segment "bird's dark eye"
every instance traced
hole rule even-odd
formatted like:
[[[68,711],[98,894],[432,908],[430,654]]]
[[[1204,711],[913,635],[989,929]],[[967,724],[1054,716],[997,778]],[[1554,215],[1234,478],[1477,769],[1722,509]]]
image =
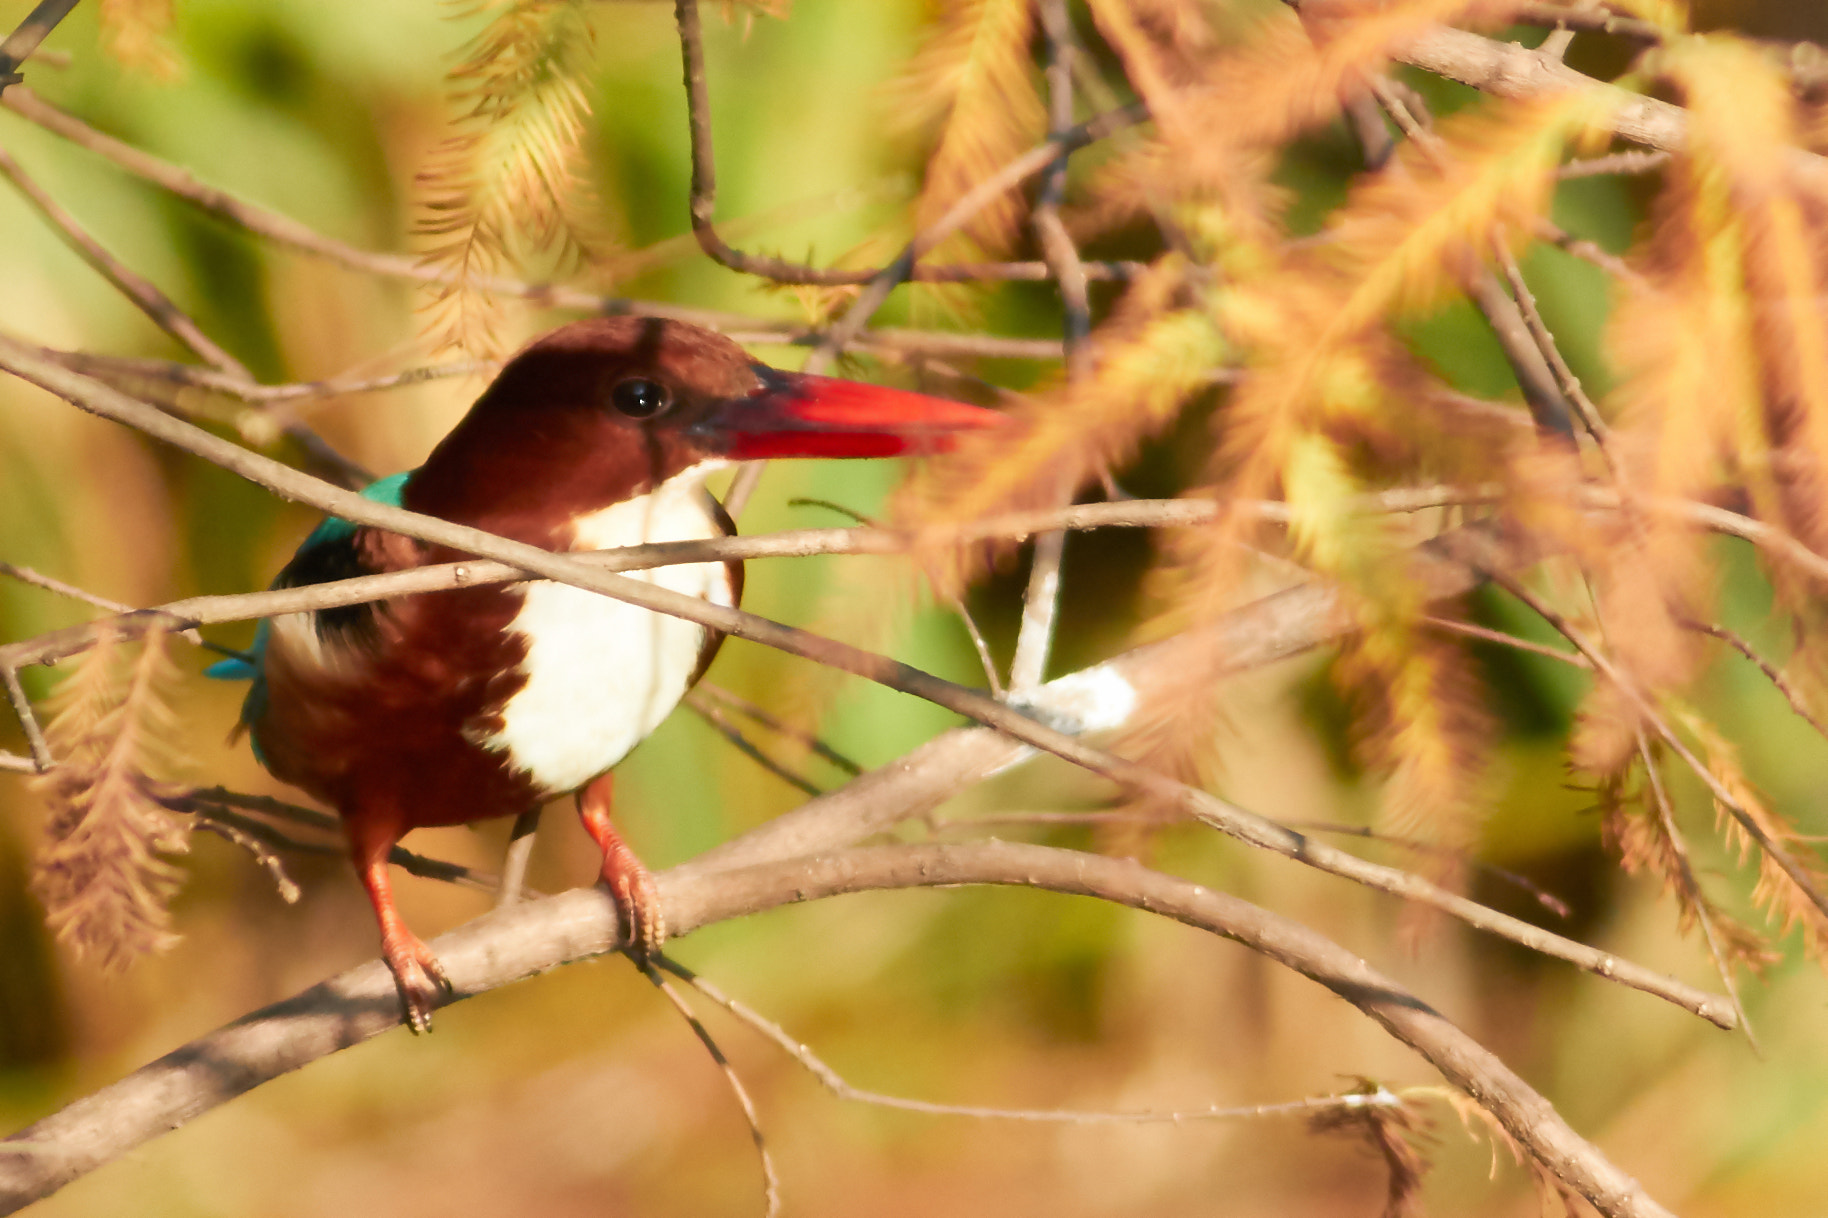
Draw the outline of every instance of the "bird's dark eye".
[[[662,412],[670,405],[671,396],[666,386],[656,381],[641,377],[629,377],[616,382],[610,392],[610,402],[617,411],[631,418],[642,419],[650,418]]]

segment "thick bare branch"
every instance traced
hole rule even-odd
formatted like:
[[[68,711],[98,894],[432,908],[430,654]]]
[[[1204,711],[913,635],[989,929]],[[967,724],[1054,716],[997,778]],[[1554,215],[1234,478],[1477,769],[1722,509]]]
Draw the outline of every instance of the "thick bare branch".
[[[1303,925],[1221,893],[1117,859],[1016,843],[870,847],[723,871],[667,872],[657,878],[669,925],[679,933],[794,902],[870,890],[977,884],[1022,885],[1101,899],[1152,912],[1243,944],[1328,988],[1372,1018],[1495,1116],[1518,1142],[1607,1216],[1638,1218],[1667,1214],[1639,1185],[1566,1124],[1550,1103],[1496,1057],[1419,998],[1353,954]],[[0,1143],[0,1212],[11,1212],[272,1078],[398,1026],[397,998],[385,967],[376,960],[212,1033]],[[619,946],[616,914],[601,891],[575,890],[553,898],[502,908],[432,942],[460,998],[484,992],[573,961],[599,956]]]

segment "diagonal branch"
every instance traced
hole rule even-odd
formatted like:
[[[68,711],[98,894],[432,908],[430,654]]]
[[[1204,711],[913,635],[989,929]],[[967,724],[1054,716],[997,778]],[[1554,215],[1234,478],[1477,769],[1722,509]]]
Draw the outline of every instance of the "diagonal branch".
[[[511,564],[516,568],[800,656],[934,703],[1150,797],[1245,843],[1443,912],[1598,973],[1663,996],[1725,1028],[1733,1015],[1719,999],[1634,965],[1624,970],[1613,957],[1491,910],[1414,875],[1363,860],[1078,739],[1073,733],[1109,729],[1127,720],[1139,701],[1138,691],[1161,687],[1167,674],[1146,675],[1147,663],[1184,665],[1186,640],[1204,641],[1202,631],[1135,652],[1145,669],[1125,672],[1108,665],[1081,675],[1076,689],[1089,697],[1086,710],[1071,718],[1015,707],[880,655],[752,615],[590,567],[564,556],[362,498],[262,457],[33,356],[11,342],[0,338],[0,365],[86,409],[139,428],[292,498],[343,518]],[[1463,592],[1475,581],[1469,566],[1446,559],[1424,569],[1419,586]],[[1322,597],[1328,637],[1351,630],[1352,620],[1330,588],[1298,587],[1290,592]]]
[[[41,43],[75,6],[77,0],[42,0],[0,44],[0,91],[22,80],[17,70],[38,48]]]
[[[247,368],[206,335],[191,317],[149,280],[128,268],[76,221],[60,204],[20,167],[9,154],[0,149],[0,176],[4,176],[57,232],[69,246],[155,324],[219,372],[238,381],[251,382],[255,379]]]

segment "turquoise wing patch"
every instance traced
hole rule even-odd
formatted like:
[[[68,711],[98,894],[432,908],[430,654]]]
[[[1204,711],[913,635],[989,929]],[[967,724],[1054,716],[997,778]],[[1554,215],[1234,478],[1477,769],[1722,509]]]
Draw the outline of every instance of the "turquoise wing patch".
[[[386,506],[401,507],[404,489],[413,471],[406,471],[380,479],[370,484],[359,492],[362,497]],[[299,554],[320,545],[345,540],[354,535],[357,526],[347,520],[332,516],[322,521],[299,547]]]

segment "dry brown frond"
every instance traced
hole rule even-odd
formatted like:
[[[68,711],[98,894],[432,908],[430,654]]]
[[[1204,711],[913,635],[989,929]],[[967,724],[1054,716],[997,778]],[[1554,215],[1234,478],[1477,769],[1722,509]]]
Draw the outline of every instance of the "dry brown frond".
[[[1739,962],[1757,971],[1767,967],[1779,958],[1764,937],[1711,901],[1701,887],[1682,845],[1656,805],[1648,773],[1636,786],[1629,785],[1628,775],[1620,774],[1599,785],[1603,840],[1616,852],[1626,873],[1653,875],[1678,903],[1680,931],[1688,934],[1705,921],[1723,957],[1722,969]]]
[[[1678,689],[1695,677],[1706,657],[1702,636],[1685,628],[1684,622],[1708,618],[1713,594],[1707,578],[1711,571],[1700,537],[1668,520],[1634,520],[1621,548],[1590,579],[1609,652],[1616,663],[1640,689],[1652,692]]]
[[[1013,425],[970,436],[951,457],[930,463],[900,496],[897,516],[915,526],[953,524],[1008,510],[1066,502],[1078,488],[1129,458],[1140,442],[1170,424],[1186,400],[1205,386],[1208,374],[1225,361],[1226,347],[1209,312],[1195,307],[1170,307],[1184,285],[1185,264],[1169,256],[1136,282],[1111,319],[1096,334],[1100,358],[1093,374],[1080,383],[1033,396],[1011,415]],[[965,566],[946,567],[949,557],[942,551],[930,562],[941,596],[954,595],[971,571]]]
[[[1683,725],[1702,745],[1708,770],[1762,834],[1819,888],[1828,887],[1828,869],[1810,844],[1800,840],[1794,828],[1767,805],[1742,768],[1736,748],[1697,713],[1684,711],[1679,715]],[[1828,918],[1799,887],[1772,850],[1761,847],[1738,819],[1717,802],[1717,821],[1727,841],[1737,849],[1742,861],[1756,853],[1757,880],[1752,893],[1755,904],[1779,924],[1782,935],[1801,925],[1807,950],[1818,960],[1828,960]]]
[[[1383,1218],[1400,1218],[1421,1213],[1421,1184],[1431,1164],[1426,1144],[1432,1142],[1432,1123],[1420,1108],[1406,1101],[1396,1105],[1371,1105],[1327,1110],[1310,1119],[1309,1126],[1312,1132],[1338,1134],[1358,1139],[1382,1159],[1389,1171]],[[1362,1080],[1357,1093],[1373,1096],[1385,1089],[1370,1080]]]
[[[1664,427],[1656,470],[1671,483],[1695,482],[1721,437],[1730,437],[1735,464],[1751,485],[1755,510],[1819,548],[1828,540],[1828,321],[1819,304],[1828,283],[1828,221],[1823,202],[1802,188],[1791,170],[1801,135],[1797,103],[1782,74],[1754,45],[1726,36],[1681,40],[1654,61],[1681,89],[1690,114],[1688,145],[1668,166],[1670,187],[1661,203],[1649,260],[1652,284],[1681,296],[1680,312],[1704,328],[1675,331],[1708,360],[1705,381],[1689,355],[1673,389],[1675,413]],[[1646,319],[1633,320],[1642,358],[1657,354]],[[1700,457],[1669,451],[1678,444],[1703,445]]]
[[[173,18],[172,0],[101,0],[99,15],[103,45],[111,55],[126,65],[143,70],[162,80],[172,80],[181,75],[183,66],[168,37]]]
[[[1244,146],[1274,146],[1338,117],[1346,93],[1383,70],[1393,48],[1438,24],[1500,25],[1517,5],[1497,0],[1336,0],[1324,6],[1327,19],[1303,21],[1290,13],[1278,13],[1264,20],[1256,34],[1203,68],[1201,88],[1176,91],[1133,80],[1159,122],[1185,127],[1175,135],[1190,142],[1204,137]],[[1094,4],[1094,13],[1122,10],[1121,3]]]
[[[1345,4],[1339,24],[1309,22],[1284,13],[1261,20],[1233,48],[1212,54],[1216,39],[1178,4],[1138,6],[1126,0],[1095,0],[1090,7],[1100,32],[1122,59],[1127,77],[1156,120],[1155,135],[1141,147],[1102,168],[1092,187],[1092,206],[1079,217],[1080,226],[1105,227],[1144,208],[1173,213],[1179,223],[1224,242],[1244,237],[1264,244],[1272,241],[1282,195],[1267,184],[1265,152],[1338,116],[1347,95],[1382,70],[1393,47],[1441,20],[1501,21],[1509,5],[1458,0],[1410,0],[1406,3]],[[1218,215],[1186,216],[1180,209],[1199,202],[1220,204]]]
[[[1283,498],[1290,510],[1289,538],[1298,557],[1319,572],[1345,580],[1365,626],[1391,640],[1415,641],[1421,602],[1403,553],[1414,538],[1352,507],[1373,469],[1382,484],[1416,476],[1425,460],[1433,475],[1455,481],[1489,476],[1502,452],[1439,444],[1413,431],[1414,402],[1427,399],[1429,380],[1384,327],[1391,318],[1434,304],[1481,267],[1493,232],[1525,233],[1548,205],[1556,167],[1568,142],[1582,134],[1595,115],[1589,103],[1564,97],[1520,106],[1496,105],[1445,123],[1427,147],[1410,146],[1379,180],[1357,188],[1316,245],[1290,254],[1234,255],[1232,281],[1214,295],[1222,331],[1240,352],[1246,373],[1214,420],[1221,434],[1208,472],[1213,495],[1221,499]],[[1173,618],[1201,622],[1222,611],[1245,570],[1254,524],[1235,516],[1187,534],[1174,557]],[[1420,781],[1418,807],[1432,803],[1432,778],[1455,769],[1430,763],[1397,771]],[[1162,720],[1204,735],[1202,717],[1193,706],[1163,707]],[[1416,761],[1448,737],[1423,724],[1414,738]],[[1403,669],[1389,652],[1377,667],[1387,680]],[[1442,463],[1454,451],[1468,461],[1461,469]],[[1470,744],[1478,732],[1448,734]]]
[[[1363,178],[1327,231],[1329,255],[1354,285],[1335,324],[1345,331],[1365,325],[1389,311],[1414,312],[1431,306],[1462,286],[1468,274],[1483,263],[1486,238],[1495,228],[1514,237],[1528,234],[1537,218],[1545,214],[1555,185],[1555,171],[1568,145],[1596,123],[1608,102],[1564,95],[1523,103],[1476,107],[1438,124],[1431,142],[1404,144],[1393,169]]]
[[[1190,63],[1213,46],[1215,38],[1214,22],[1216,15],[1203,0],[1129,0],[1136,24],[1153,37],[1156,44],[1168,47]]]
[[[1547,207],[1555,167],[1566,144],[1593,116],[1585,103],[1559,99],[1522,106],[1498,106],[1445,123],[1431,149],[1409,146],[1393,169],[1354,191],[1315,251],[1293,259],[1226,296],[1225,328],[1250,354],[1251,372],[1220,421],[1225,433],[1213,476],[1231,494],[1262,495],[1291,473],[1299,438],[1330,422],[1352,421],[1362,427],[1405,411],[1395,392],[1410,387],[1400,370],[1408,362],[1372,328],[1386,317],[1432,304],[1475,269],[1494,227],[1521,233]],[[1312,529],[1302,542],[1326,565],[1327,540]]]
[[[438,344],[488,352],[493,342],[494,307],[476,281],[497,272],[518,252],[535,250],[577,253],[593,242],[590,218],[595,205],[578,171],[590,109],[585,85],[592,58],[592,35],[584,5],[577,0],[506,0],[505,6],[469,47],[466,59],[451,73],[452,99],[459,111],[454,132],[437,147],[417,181],[424,193],[415,232],[428,240],[422,260],[455,278],[437,290],[428,327]]]
[[[1599,680],[1581,702],[1568,748],[1568,763],[1575,771],[1603,782],[1621,776],[1635,761],[1643,718],[1640,704],[1611,680]]]
[[[1430,1088],[1427,1093],[1442,1100],[1454,1112],[1469,1135],[1486,1138],[1492,1148],[1491,1176],[1496,1177],[1500,1148],[1509,1153],[1513,1162],[1529,1170],[1544,1214],[1548,1214],[1551,1201],[1556,1204],[1564,1218],[1573,1218],[1584,1211],[1576,1194],[1534,1156],[1526,1153],[1493,1112],[1463,1092],[1450,1088]]]
[[[1372,767],[1385,775],[1380,828],[1397,836],[1415,837],[1453,852],[1466,850],[1477,838],[1480,784],[1495,729],[1469,654],[1458,638],[1416,628],[1412,621],[1404,620],[1363,630],[1344,648],[1333,670],[1336,678],[1361,709],[1357,721],[1361,747]],[[1453,853],[1433,856],[1451,860]]]
[[[185,851],[188,826],[163,808],[158,798],[173,789],[162,775],[169,764],[171,715],[161,697],[160,684],[176,674],[165,654],[165,632],[147,632],[136,657],[127,656],[113,636],[105,633],[57,695],[61,708],[47,730],[58,764],[36,784],[54,810],[35,866],[32,888],[47,909],[47,923],[65,945],[110,967],[121,967],[140,955],[172,944],[167,905],[180,882],[181,872],[159,854]]]
[[[1031,58],[1032,0],[946,0],[931,37],[911,61],[892,92],[897,105],[897,125],[909,130],[938,127],[916,210],[916,224],[923,229],[936,221],[967,191],[1038,141],[1047,128]],[[1020,231],[1026,207],[1020,189],[1014,187],[984,209],[965,230],[974,251],[995,256],[1006,252]],[[950,251],[961,257],[957,242]]]

